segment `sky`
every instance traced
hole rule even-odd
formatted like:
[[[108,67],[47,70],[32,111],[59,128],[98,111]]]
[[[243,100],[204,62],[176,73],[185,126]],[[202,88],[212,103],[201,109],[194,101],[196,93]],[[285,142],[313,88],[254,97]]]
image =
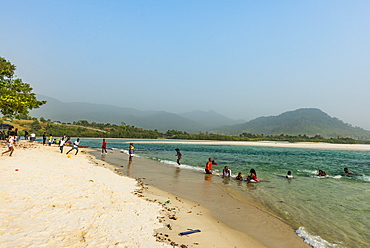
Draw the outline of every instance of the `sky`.
[[[249,120],[262,116],[276,115],[301,108],[317,108],[350,124],[370,130],[370,1],[366,0],[248,1],[189,0],[133,1],[86,1],[82,0],[46,1],[41,0],[13,1],[0,0],[1,11],[0,18],[0,55],[17,66],[16,75],[33,87],[35,93],[49,96],[65,102],[101,103],[143,110],[154,110],[181,113],[196,110],[208,111],[213,110],[230,118]]]

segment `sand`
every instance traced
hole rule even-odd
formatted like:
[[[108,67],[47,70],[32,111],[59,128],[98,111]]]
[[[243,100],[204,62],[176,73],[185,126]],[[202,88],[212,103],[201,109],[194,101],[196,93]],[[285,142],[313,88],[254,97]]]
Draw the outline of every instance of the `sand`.
[[[1,198],[0,203],[0,247],[174,247],[266,247],[260,242],[248,235],[230,228],[212,217],[208,210],[196,203],[184,200],[153,187],[149,187],[131,178],[114,173],[114,167],[103,161],[96,160],[86,153],[86,149],[80,149],[79,154],[69,157],[65,154],[61,154],[57,146],[43,146],[39,144],[23,141],[16,147],[12,157],[5,155],[0,157]],[[178,233],[198,228],[202,232],[179,237]],[[6,150],[4,142],[1,150]]]

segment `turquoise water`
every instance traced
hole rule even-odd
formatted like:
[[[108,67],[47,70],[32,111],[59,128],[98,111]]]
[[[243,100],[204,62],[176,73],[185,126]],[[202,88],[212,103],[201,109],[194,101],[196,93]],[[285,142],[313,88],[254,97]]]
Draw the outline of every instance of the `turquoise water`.
[[[175,148],[179,148],[183,155],[181,167],[196,170],[202,171],[208,158],[212,157],[220,165],[215,165],[213,169],[218,174],[224,166],[229,166],[235,176],[239,171],[244,175],[248,174],[250,168],[254,168],[258,176],[263,182],[254,184],[238,183],[232,180],[228,182],[228,186],[253,198],[259,206],[276,215],[292,226],[301,237],[314,247],[370,247],[370,209],[369,205],[370,193],[370,153],[365,151],[349,151],[264,147],[224,145],[206,145],[191,141],[184,144],[177,144],[173,141],[166,141],[166,143],[142,143],[146,140],[107,139],[108,147],[127,150],[129,141],[135,143],[136,155],[147,158],[157,160],[172,166],[177,166]],[[101,139],[82,139],[81,145],[96,146],[101,146]],[[355,172],[356,176],[347,176],[343,174],[343,167],[348,167],[350,171]],[[324,178],[315,176],[319,169],[324,170],[330,177]],[[284,177],[289,169],[296,178],[288,180]]]

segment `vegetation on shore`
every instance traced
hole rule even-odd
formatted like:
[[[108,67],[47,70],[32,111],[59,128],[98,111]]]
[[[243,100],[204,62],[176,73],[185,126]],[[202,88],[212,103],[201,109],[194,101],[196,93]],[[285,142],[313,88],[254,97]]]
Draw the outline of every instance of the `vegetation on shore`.
[[[42,105],[46,103],[46,101],[37,101],[35,93],[32,92],[32,87],[27,83],[22,82],[22,79],[16,78],[15,74],[16,66],[12,64],[4,58],[0,56],[0,112],[3,116],[8,117],[20,117],[20,115],[27,115],[31,109],[39,108]]]
[[[163,133],[156,130],[147,130],[133,126],[127,125],[124,122],[119,125],[107,123],[101,123],[89,122],[85,120],[76,121],[72,123],[65,123],[53,122],[42,117],[40,119],[27,117],[24,116],[24,119],[5,121],[7,123],[14,125],[22,136],[26,130],[29,133],[34,132],[37,136],[41,136],[45,131],[48,135],[51,134],[55,137],[66,135],[77,137],[125,138],[161,139],[174,139],[197,140],[209,140],[232,141],[274,141],[297,142],[320,142],[344,144],[370,143],[370,141],[362,141],[347,137],[328,138],[318,135],[313,136],[301,135],[286,135],[282,134],[278,135],[269,135],[245,133],[237,135],[227,135],[204,132],[194,134],[176,130],[169,130]]]

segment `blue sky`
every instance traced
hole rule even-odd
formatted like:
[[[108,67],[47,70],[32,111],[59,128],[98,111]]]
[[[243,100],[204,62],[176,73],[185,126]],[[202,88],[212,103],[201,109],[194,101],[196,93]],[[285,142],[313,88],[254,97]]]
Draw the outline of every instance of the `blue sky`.
[[[30,83],[36,93],[53,97],[65,102],[76,102],[103,103],[143,110],[161,110],[178,113],[196,110],[213,110],[231,118],[248,120],[261,116],[277,115],[284,112],[301,108],[315,107],[350,124],[370,130],[370,14],[370,1],[342,1],[338,0],[318,1],[69,1],[0,1],[2,8],[0,19],[0,56],[5,57],[17,66],[17,76]]]

